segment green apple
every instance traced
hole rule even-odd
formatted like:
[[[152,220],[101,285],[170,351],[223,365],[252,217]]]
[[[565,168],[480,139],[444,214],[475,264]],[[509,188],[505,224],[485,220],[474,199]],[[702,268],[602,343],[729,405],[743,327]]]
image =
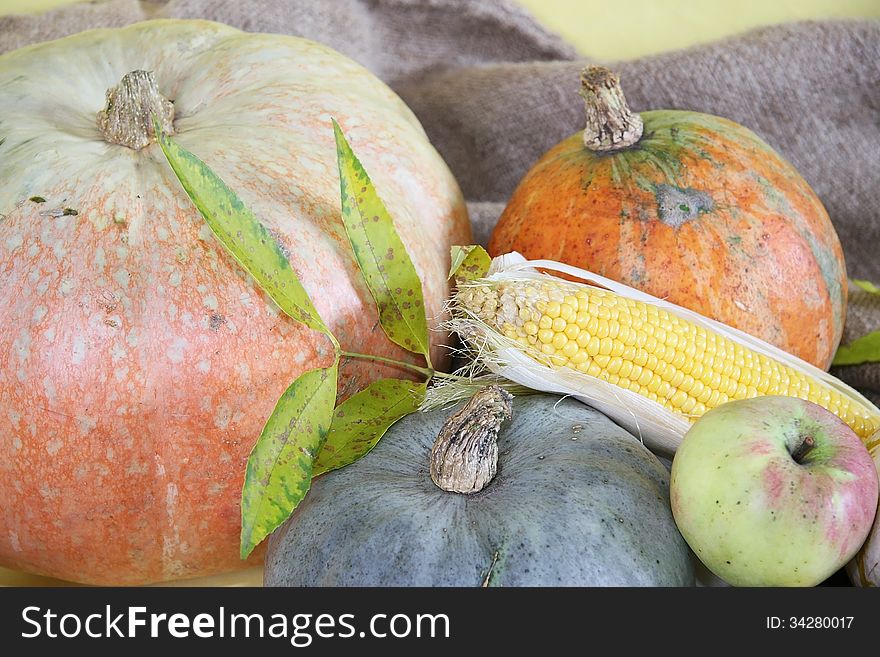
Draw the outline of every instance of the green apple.
[[[861,547],[869,533],[878,505],[878,473],[870,454],[854,432],[834,414],[811,402],[791,397],[766,396],[726,403],[712,410],[696,421],[684,438],[673,460],[670,487],[673,516],[684,538],[705,566],[728,583],[740,586],[814,586],[848,562]]]

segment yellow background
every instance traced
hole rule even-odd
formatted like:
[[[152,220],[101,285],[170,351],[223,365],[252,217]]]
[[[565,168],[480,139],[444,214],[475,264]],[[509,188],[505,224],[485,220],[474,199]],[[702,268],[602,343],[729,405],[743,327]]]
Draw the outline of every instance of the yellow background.
[[[876,0],[519,0],[546,26],[564,36],[585,54],[595,58],[608,60],[630,58],[683,47],[712,40],[757,26],[798,19],[841,17],[880,17],[880,1]],[[66,4],[71,4],[77,0],[0,0],[0,15],[21,12],[35,12]]]
[[[758,26],[796,19],[842,17],[880,17],[880,2],[874,0],[519,0],[547,27],[563,35],[583,53],[592,57],[609,60],[637,57],[709,41]],[[0,15],[40,11],[66,4],[71,4],[77,0],[0,0]],[[261,572],[257,567],[240,573],[188,581],[189,585],[257,585],[261,583]],[[56,581],[18,573],[0,568],[0,585],[58,585]]]

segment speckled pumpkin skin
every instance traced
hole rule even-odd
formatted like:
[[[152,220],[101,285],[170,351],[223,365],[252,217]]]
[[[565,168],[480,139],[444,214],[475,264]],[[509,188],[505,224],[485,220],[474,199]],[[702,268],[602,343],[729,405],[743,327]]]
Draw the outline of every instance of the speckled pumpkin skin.
[[[846,281],[843,251],[823,205],[802,177],[755,134],[732,121],[704,114],[681,111],[649,111],[641,114],[645,125],[642,140],[627,150],[599,155],[584,148],[581,132],[571,136],[546,153],[521,181],[492,234],[489,250],[493,255],[515,250],[530,258],[550,258],[585,268],[742,329],[824,369],[830,364],[841,336],[846,304]]]
[[[483,491],[470,496],[442,491],[432,482],[429,472],[429,451],[450,409],[409,416],[393,426],[370,453],[353,465],[318,478],[292,517],[270,537],[264,575],[266,586],[687,586],[695,581],[688,550],[674,523],[669,504],[668,471],[639,441],[598,412],[578,402],[549,395],[515,398],[512,417],[499,432],[498,474]]]
[[[323,45],[292,37],[249,34],[204,21],[151,21],[116,30],[97,30],[0,56],[0,510],[0,565],[88,583],[130,584],[197,576],[243,567],[238,554],[241,491],[247,456],[280,394],[303,371],[332,363],[328,340],[283,315],[219,244],[183,191],[155,143],[139,152],[101,140],[94,118],[105,102],[105,91],[133,69],[154,70],[160,92],[176,104],[176,140],[208,163],[275,233],[321,315],[346,349],[412,359],[383,336],[371,296],[358,273],[339,217],[340,201],[331,116],[338,120],[382,195],[422,278],[428,315],[434,325],[445,297],[449,246],[469,242],[466,208],[454,179],[405,104],[368,71]],[[345,363],[339,387],[344,396],[380,376],[402,374],[371,363]]]

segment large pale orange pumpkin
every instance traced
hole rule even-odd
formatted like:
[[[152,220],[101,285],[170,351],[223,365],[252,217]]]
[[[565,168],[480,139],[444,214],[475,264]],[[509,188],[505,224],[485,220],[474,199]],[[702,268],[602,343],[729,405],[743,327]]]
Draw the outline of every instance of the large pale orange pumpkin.
[[[830,364],[841,336],[846,304],[846,281],[843,255],[838,237],[821,202],[797,171],[751,131],[729,120],[695,112],[663,110],[631,114],[614,76],[605,69],[591,68],[584,75],[584,95],[587,105],[587,130],[563,140],[544,155],[522,179],[492,234],[489,249],[493,255],[515,250],[530,258],[547,258],[567,262],[640,289],[746,331],[825,369]]]
[[[160,94],[173,102],[175,140],[207,162],[248,204],[278,239],[321,315],[346,349],[398,358],[413,358],[384,338],[371,297],[356,268],[342,225],[331,115],[338,120],[383,197],[422,278],[428,314],[435,326],[445,296],[449,246],[470,239],[466,210],[456,183],[407,107],[371,73],[325,46],[293,37],[247,34],[222,25],[199,21],[152,21],[112,30],[96,30],[0,56],[0,510],[0,565],[82,582],[122,584],[184,578],[237,568],[241,489],[247,456],[280,394],[302,371],[331,363],[332,346],[321,336],[283,315],[216,240],[179,185],[156,143],[137,148],[144,117],[102,130],[97,119],[108,91],[134,70],[152,71]],[[403,373],[363,362],[348,362],[342,369],[340,386],[344,396],[378,377]],[[107,141],[109,132],[132,138],[131,147]]]

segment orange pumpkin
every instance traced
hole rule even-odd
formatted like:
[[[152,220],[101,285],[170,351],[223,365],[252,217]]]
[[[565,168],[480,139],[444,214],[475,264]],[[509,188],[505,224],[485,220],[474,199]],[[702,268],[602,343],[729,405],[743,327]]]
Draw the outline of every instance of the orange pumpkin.
[[[187,197],[150,134],[134,134],[148,122],[137,116],[98,119],[107,91],[134,70],[153,71],[158,93],[173,101],[175,140],[207,162],[257,214],[281,244],[323,319],[346,349],[418,361],[384,338],[371,295],[358,272],[340,218],[340,193],[331,115],[338,120],[381,193],[422,278],[428,316],[436,326],[446,294],[449,245],[468,243],[470,232],[465,206],[455,181],[406,105],[371,73],[323,45],[292,37],[246,33],[204,21],[152,21],[112,30],[96,30],[0,56],[0,418],[0,565],[81,582],[130,584],[198,576],[239,567],[240,499],[247,457],[280,394],[303,371],[332,363],[332,348],[326,338],[283,315],[217,241]],[[402,371],[363,361],[345,363],[339,379],[343,397],[381,376],[401,376]],[[442,362],[442,333],[432,332],[436,362]],[[155,107],[172,109],[159,98]]]
[[[515,190],[490,239],[489,250],[494,255],[514,250],[531,259],[547,258],[567,262],[619,281],[744,330],[825,369],[830,363],[841,337],[846,303],[845,263],[838,237],[820,200],[796,170],[751,131],[729,120],[695,112],[666,110],[630,113],[614,74],[594,66],[583,74],[583,93],[587,107],[587,129],[558,143],[534,165]]]

